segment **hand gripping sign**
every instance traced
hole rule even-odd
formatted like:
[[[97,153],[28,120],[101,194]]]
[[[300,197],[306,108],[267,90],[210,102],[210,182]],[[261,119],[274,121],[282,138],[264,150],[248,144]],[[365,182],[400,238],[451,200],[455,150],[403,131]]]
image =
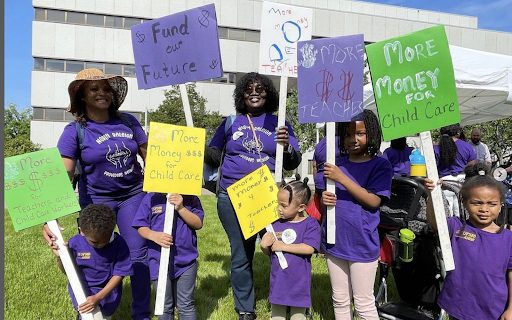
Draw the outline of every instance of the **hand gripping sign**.
[[[87,300],[68,248],[64,246],[64,240],[57,223],[56,219],[81,210],[71,184],[57,147],[43,150],[11,157],[4,159],[4,184],[5,200],[15,231],[18,231],[41,224],[46,223],[57,239],[55,241],[59,247],[59,254],[72,290],[79,305]],[[80,314],[83,320],[95,320],[104,319],[98,306],[93,312]]]
[[[275,233],[271,224],[279,218],[277,197],[278,189],[268,167],[264,165],[228,187],[227,191],[234,208],[245,240],[256,234],[264,228],[269,232]],[[287,263],[282,252],[276,252],[281,266],[284,270],[287,266]]]

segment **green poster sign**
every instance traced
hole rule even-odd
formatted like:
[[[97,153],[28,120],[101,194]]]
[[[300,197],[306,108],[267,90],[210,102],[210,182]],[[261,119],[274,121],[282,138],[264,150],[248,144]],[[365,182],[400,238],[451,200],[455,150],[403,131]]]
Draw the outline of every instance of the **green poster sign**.
[[[366,46],[366,51],[370,68],[375,99],[384,139],[386,141],[460,122],[460,115],[452,62],[444,26],[440,25]]]
[[[57,147],[44,150],[6,158],[4,162],[4,188],[5,200],[15,231],[31,227],[79,211],[79,205]]]

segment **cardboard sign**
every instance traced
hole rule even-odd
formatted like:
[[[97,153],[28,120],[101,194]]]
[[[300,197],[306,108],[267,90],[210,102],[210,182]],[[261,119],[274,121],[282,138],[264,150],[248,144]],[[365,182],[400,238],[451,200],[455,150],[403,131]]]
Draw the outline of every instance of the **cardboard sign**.
[[[44,223],[81,210],[65,167],[57,147],[43,150],[7,158],[4,161],[4,184],[5,200],[15,231],[17,231]]]
[[[298,75],[299,123],[334,122],[349,122],[357,119],[363,110],[364,45],[364,36],[360,34],[333,38],[326,38],[299,42],[297,58],[298,62]]]
[[[254,235],[279,218],[277,197],[278,189],[268,167],[265,165],[254,171],[229,187],[227,191],[236,213],[245,239],[247,239]]]
[[[155,122],[151,122],[150,124],[143,190],[149,192],[172,193],[177,193],[191,195],[201,195],[203,165],[205,142],[205,129],[164,124]]]
[[[260,39],[260,46],[259,73],[278,76],[297,77],[297,41],[311,40],[312,24],[312,9],[297,7],[264,1],[262,5],[262,17]]]
[[[367,46],[366,50],[370,67],[373,87],[377,108],[383,133],[384,140],[388,141],[392,139],[430,130],[460,122],[460,115],[451,56],[444,27],[440,25],[395,38],[390,39]]]
[[[137,80],[139,89],[146,89],[220,77],[223,75],[215,9],[214,3],[205,6],[199,7],[133,26],[131,30]]]

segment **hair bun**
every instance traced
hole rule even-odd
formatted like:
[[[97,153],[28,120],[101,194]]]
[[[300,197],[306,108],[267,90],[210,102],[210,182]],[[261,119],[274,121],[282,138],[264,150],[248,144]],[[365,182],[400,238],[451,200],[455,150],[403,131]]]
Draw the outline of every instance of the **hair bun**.
[[[308,185],[308,181],[309,181],[308,177],[305,177],[303,181],[303,183],[306,187]]]

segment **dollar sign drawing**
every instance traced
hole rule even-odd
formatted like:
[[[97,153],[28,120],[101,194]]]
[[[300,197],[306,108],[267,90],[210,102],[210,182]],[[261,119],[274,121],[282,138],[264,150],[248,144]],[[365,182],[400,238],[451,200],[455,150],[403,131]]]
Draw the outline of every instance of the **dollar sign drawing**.
[[[251,234],[253,232],[254,232],[255,229],[254,225],[253,220],[251,220],[249,226]]]
[[[40,190],[43,184],[43,181],[37,177],[38,172],[32,171],[29,176],[29,181],[30,179],[33,183],[33,187],[29,187],[29,189],[33,191],[37,191]]]
[[[343,72],[340,76],[340,80],[342,80],[344,84],[342,88],[338,91],[338,95],[342,100],[347,101],[351,100],[356,92],[351,92],[350,88],[352,79],[353,79],[353,75],[351,72],[347,73],[346,74],[344,70]]]
[[[323,77],[322,82],[317,83],[316,88],[315,86],[316,90],[317,96],[320,96],[322,101],[327,102],[328,102],[329,97],[332,92],[332,89],[329,89],[329,85],[331,84],[333,80],[333,76],[331,72],[325,69],[320,71],[322,74],[323,72],[322,79]],[[321,86],[321,90],[319,90],[320,85]]]
[[[209,24],[209,20],[208,20],[210,13],[206,10],[201,11],[202,17],[198,17],[199,24],[203,27],[208,28]]]
[[[140,43],[144,43],[145,39],[145,35],[138,32],[137,31],[136,35],[139,40],[137,41]]]

